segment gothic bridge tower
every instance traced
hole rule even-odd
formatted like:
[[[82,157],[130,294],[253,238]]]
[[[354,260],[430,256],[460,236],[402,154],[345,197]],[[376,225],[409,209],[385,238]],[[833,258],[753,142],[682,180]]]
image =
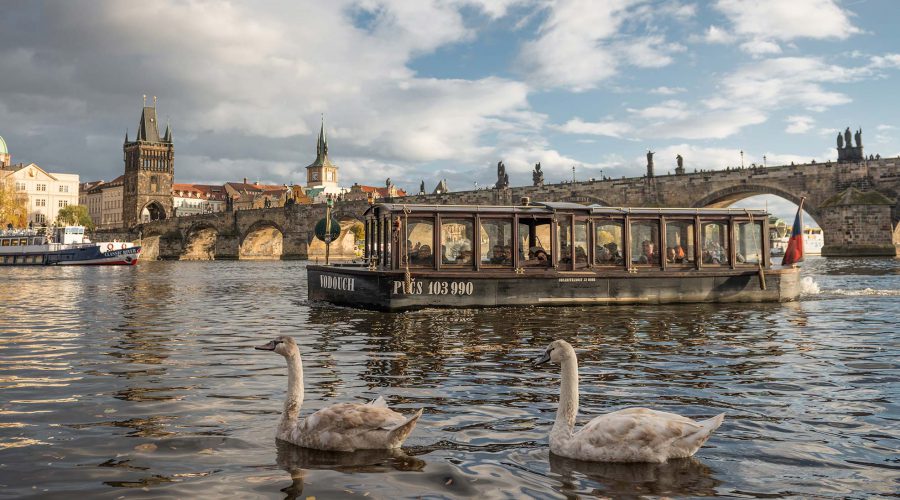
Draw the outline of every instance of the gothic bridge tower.
[[[136,224],[153,220],[159,220],[171,217],[173,212],[174,149],[171,128],[167,125],[164,136],[160,138],[156,108],[156,97],[152,107],[144,105],[135,141],[130,141],[126,132],[123,146],[125,167],[124,178],[123,209],[123,220],[125,227],[132,227]]]

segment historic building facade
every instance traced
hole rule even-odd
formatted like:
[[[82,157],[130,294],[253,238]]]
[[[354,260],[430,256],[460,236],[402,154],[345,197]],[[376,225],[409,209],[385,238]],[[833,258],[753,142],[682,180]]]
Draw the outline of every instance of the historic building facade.
[[[0,136],[0,169],[5,168],[11,165],[11,157],[6,143],[2,136]]]
[[[77,205],[79,201],[79,176],[75,174],[51,173],[46,171],[34,163],[5,166],[0,172],[0,181],[6,181],[11,184],[16,193],[24,194],[27,198],[27,221],[36,225],[45,224],[52,224],[56,220],[59,210],[70,205]]]
[[[226,191],[224,186],[197,184],[173,184],[173,200],[174,216],[178,217],[199,214],[220,212],[225,210],[226,202]]]
[[[174,151],[171,128],[167,125],[164,135],[160,137],[154,97],[154,107],[144,105],[135,141],[130,141],[126,132],[123,148],[125,167],[123,188],[123,222],[126,227],[131,227],[139,223],[170,218],[173,214]]]
[[[313,163],[306,167],[307,175],[306,194],[316,203],[322,203],[329,194],[335,196],[347,192],[348,190],[339,186],[339,168],[328,159],[328,146],[323,117],[320,130],[317,141],[316,158]]]

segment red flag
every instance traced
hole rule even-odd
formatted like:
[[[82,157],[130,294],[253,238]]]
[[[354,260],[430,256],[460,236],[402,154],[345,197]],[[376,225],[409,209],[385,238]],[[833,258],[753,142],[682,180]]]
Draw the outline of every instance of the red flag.
[[[802,199],[797,211],[793,226],[791,236],[784,254],[782,265],[786,266],[803,261],[804,257],[803,246],[803,237],[802,208],[804,199]]]

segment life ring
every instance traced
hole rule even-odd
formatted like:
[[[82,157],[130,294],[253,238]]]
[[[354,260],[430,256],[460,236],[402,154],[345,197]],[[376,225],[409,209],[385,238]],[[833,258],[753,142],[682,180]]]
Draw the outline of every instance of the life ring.
[[[107,246],[107,250],[110,251],[112,251],[114,249],[114,245],[111,243],[110,242]]]
[[[121,248],[123,250],[127,248],[127,244],[126,243],[122,243]]]

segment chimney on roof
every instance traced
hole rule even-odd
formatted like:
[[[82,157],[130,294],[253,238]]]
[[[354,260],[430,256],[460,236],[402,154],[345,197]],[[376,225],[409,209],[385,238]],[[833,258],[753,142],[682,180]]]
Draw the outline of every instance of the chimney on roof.
[[[247,178],[243,178],[243,184],[247,184],[248,183],[248,179]]]

